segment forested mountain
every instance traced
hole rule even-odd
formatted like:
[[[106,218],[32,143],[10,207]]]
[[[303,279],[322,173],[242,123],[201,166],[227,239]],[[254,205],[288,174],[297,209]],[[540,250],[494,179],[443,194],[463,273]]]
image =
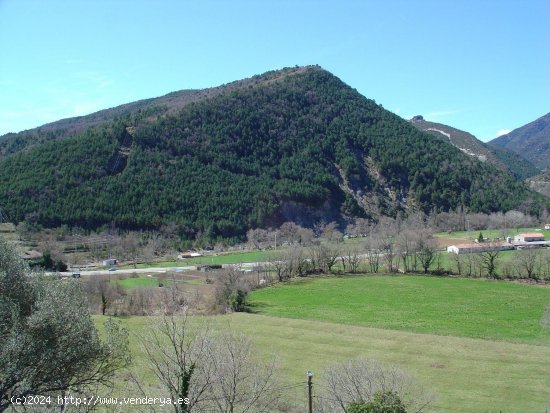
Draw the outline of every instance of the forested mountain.
[[[53,140],[60,140],[83,132],[92,127],[102,125],[116,118],[124,117],[129,118],[136,116],[140,118],[148,117],[152,119],[158,116],[174,113],[192,103],[211,98],[221,93],[227,93],[258,81],[257,76],[216,87],[199,90],[184,90],[170,93],[161,97],[146,99],[95,112],[89,115],[70,118],[60,120],[18,133],[10,133],[0,136],[0,159],[8,155],[31,148],[45,142]]]
[[[530,212],[539,211],[546,199],[528,190],[526,185],[488,163],[481,162],[438,138],[423,132],[360,94],[331,74],[315,65],[274,71],[220,88],[178,108],[152,105],[91,127],[74,136],[52,137],[50,141],[32,145],[4,157],[0,162],[0,203],[13,222],[24,220],[48,226],[68,225],[96,228],[113,223],[122,228],[157,228],[166,224],[176,225],[181,235],[188,237],[242,237],[249,227],[274,226],[290,219],[307,226],[319,220],[345,222],[349,217],[388,215],[415,210],[448,210],[463,206],[472,211],[522,209]]]
[[[422,116],[419,115],[412,118],[410,122],[419,129],[438,137],[452,144],[468,155],[476,157],[483,162],[487,161],[502,170],[510,173],[518,179],[524,179],[528,177],[536,175],[540,172],[534,165],[514,152],[504,148],[492,146],[482,142],[473,135],[467,132],[442,124],[424,120]]]
[[[531,162],[540,169],[550,169],[550,113],[549,113],[528,124],[518,128],[507,134],[499,137],[489,142],[490,146],[505,148],[513,151]]]
[[[527,182],[530,188],[550,198],[550,169],[540,174],[529,178],[528,177]]]

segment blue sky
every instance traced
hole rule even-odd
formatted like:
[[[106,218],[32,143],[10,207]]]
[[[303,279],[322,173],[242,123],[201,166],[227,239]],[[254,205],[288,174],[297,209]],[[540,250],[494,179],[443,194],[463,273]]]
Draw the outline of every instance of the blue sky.
[[[550,0],[490,0],[346,1],[255,0],[209,1],[80,0],[62,1],[0,0],[0,134],[28,129],[57,119],[81,115],[140,99],[159,96],[176,90],[214,86],[286,66],[319,64],[365,95],[406,119],[420,113],[428,120],[444,123],[471,132],[484,141],[493,138],[501,131],[514,129],[550,112]]]

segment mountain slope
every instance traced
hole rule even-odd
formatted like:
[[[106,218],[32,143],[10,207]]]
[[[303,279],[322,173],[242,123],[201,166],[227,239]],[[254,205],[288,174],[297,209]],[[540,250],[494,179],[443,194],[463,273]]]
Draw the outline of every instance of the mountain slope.
[[[235,81],[225,85],[201,90],[185,90],[173,92],[163,96],[155,98],[145,99],[96,112],[88,115],[59,120],[36,128],[16,133],[10,133],[0,136],[0,158],[28,149],[49,141],[58,140],[77,135],[93,127],[100,126],[120,117],[129,118],[136,118],[131,123],[144,118],[153,118],[174,113],[190,104],[209,99],[222,93],[227,93],[256,83],[261,81],[259,75],[251,78]]]
[[[416,210],[448,210],[462,205],[473,211],[491,211],[512,209],[539,210],[542,201],[523,184],[486,163],[482,163],[437,138],[422,132],[363,96],[331,74],[317,67],[303,67],[266,73],[172,111],[163,109],[152,117],[147,111],[123,116],[87,130],[77,136],[53,139],[7,156],[0,163],[0,200],[12,221],[25,220],[49,226],[65,224],[93,228],[112,223],[124,228],[155,228],[174,223],[183,237],[242,237],[249,227],[278,225],[288,219],[308,226],[321,219],[343,222],[350,217],[387,215]]]
[[[550,169],[550,113],[549,113],[528,124],[518,128],[507,134],[499,137],[489,142],[490,145],[508,149],[513,151],[524,158],[530,161],[536,166],[541,169]]]
[[[550,198],[550,169],[536,176],[531,177],[526,180],[530,188]]]
[[[443,124],[426,121],[420,115],[412,118],[410,122],[417,128],[440,138],[450,143],[468,155],[473,156],[484,162],[486,161],[494,165],[501,170],[509,172],[518,179],[524,179],[528,177],[536,175],[539,171],[535,166],[515,153],[504,148],[490,146],[480,141],[473,135],[469,133]]]

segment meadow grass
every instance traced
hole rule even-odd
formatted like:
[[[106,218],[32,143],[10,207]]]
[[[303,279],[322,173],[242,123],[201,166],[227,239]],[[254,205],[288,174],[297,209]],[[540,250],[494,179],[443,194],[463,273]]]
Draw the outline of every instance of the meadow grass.
[[[457,240],[462,240],[462,242],[468,242],[478,237],[481,232],[484,238],[502,238],[503,234],[512,237],[520,233],[533,232],[543,233],[546,240],[550,240],[550,230],[544,230],[543,227],[520,228],[498,229],[483,230],[461,231],[443,232],[435,234],[436,237],[443,240],[449,238],[453,243]]]
[[[314,394],[320,396],[326,395],[323,389],[323,382],[326,377],[325,371],[332,363],[361,356],[400,366],[414,376],[418,382],[437,396],[429,412],[461,412],[466,413],[501,412],[543,412],[550,406],[550,346],[414,333],[310,320],[302,320],[251,314],[237,313],[225,316],[191,317],[191,323],[202,326],[209,325],[211,330],[232,329],[244,333],[254,340],[257,350],[257,356],[266,360],[275,356],[281,369],[280,373],[284,384],[304,384],[288,391],[285,396],[304,412],[307,401],[305,381],[305,370],[314,371]],[[159,394],[155,387],[155,379],[147,368],[147,362],[140,345],[140,338],[154,323],[154,319],[146,317],[129,317],[121,320],[130,332],[130,347],[133,357],[134,371],[147,382],[147,389],[153,394]],[[94,317],[99,324],[105,317]]]
[[[159,280],[155,277],[147,277],[131,277],[115,280],[110,281],[119,285],[126,289],[138,288],[153,287],[159,287]],[[162,280],[162,283],[167,284],[173,281],[166,279],[168,280]]]
[[[253,311],[266,315],[334,322],[416,332],[489,339],[545,343],[550,343],[550,331],[543,330],[540,323],[545,307],[550,305],[550,288],[479,279],[418,276],[398,276],[371,275],[365,276],[327,277],[300,280],[257,290],[250,294],[249,301]]]
[[[276,356],[283,385],[303,384],[288,390],[284,397],[301,410],[307,401],[305,370],[314,371],[314,393],[322,398],[326,370],[332,363],[362,356],[404,368],[436,396],[428,412],[544,412],[550,405],[550,332],[543,331],[539,323],[545,305],[550,305],[550,289],[497,281],[410,276],[381,275],[377,276],[330,277],[302,280],[254,291],[250,298],[257,315],[238,313],[221,316],[190,317],[190,330],[207,327],[212,331],[231,329],[249,335],[256,344],[256,357],[266,360]],[[144,380],[146,391],[153,395],[160,395],[153,373],[149,370],[140,342],[155,323],[155,317],[129,317],[120,319],[130,332],[130,350],[133,357],[132,370]],[[105,317],[95,317],[99,325]],[[121,393],[130,391],[121,387]]]
[[[252,251],[229,253],[217,255],[211,255],[200,257],[183,259],[175,261],[166,261],[137,264],[135,268],[168,267],[176,267],[192,265],[211,264],[217,265],[226,264],[233,264],[259,262],[267,261],[268,260],[280,251],[267,251],[260,250],[256,251]],[[134,268],[132,264],[126,266],[122,266],[119,268]]]

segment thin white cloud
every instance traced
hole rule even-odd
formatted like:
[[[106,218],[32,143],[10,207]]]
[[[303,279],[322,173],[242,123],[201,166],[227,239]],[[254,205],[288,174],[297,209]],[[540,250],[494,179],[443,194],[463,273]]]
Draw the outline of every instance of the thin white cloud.
[[[507,129],[500,129],[499,131],[498,129],[496,136],[499,137],[507,134],[511,132],[511,130]]]

